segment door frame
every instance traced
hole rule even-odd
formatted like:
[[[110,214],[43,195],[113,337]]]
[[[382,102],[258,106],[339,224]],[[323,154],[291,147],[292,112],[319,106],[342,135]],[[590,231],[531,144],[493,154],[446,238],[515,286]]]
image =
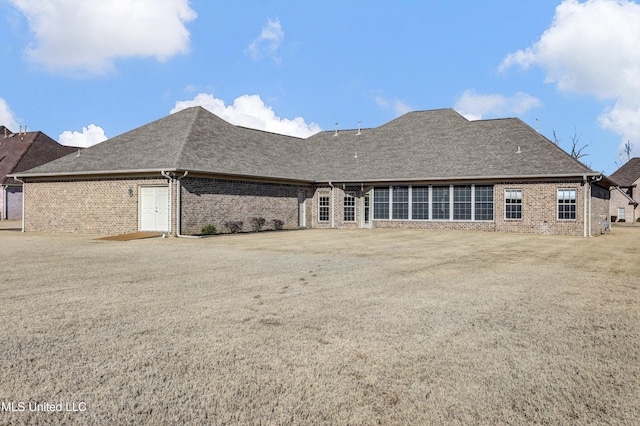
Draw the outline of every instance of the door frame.
[[[163,232],[170,232],[169,228],[171,223],[170,219],[171,209],[171,201],[170,196],[171,192],[168,184],[158,184],[154,185],[138,185],[138,231]],[[167,192],[167,216],[166,221],[167,225],[167,229],[160,230],[156,229],[152,230],[146,229],[142,229],[143,219],[142,221],[143,211],[143,191],[150,188],[166,188]],[[157,208],[157,199],[155,202]],[[157,229],[157,223],[156,226]]]

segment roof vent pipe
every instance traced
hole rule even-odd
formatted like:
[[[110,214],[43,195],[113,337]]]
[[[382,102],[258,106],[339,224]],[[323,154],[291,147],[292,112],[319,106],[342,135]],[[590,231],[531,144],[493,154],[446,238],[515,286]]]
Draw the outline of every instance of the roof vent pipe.
[[[338,136],[338,124],[336,121],[336,129],[334,134],[334,138],[336,136]]]
[[[22,134],[22,126],[19,126],[19,134]]]
[[[361,135],[361,120],[358,120],[358,130],[357,135]]]
[[[27,132],[27,127],[25,124],[24,129],[24,134],[28,133]]]
[[[521,148],[519,145],[516,153],[519,154],[521,154],[522,153]]]

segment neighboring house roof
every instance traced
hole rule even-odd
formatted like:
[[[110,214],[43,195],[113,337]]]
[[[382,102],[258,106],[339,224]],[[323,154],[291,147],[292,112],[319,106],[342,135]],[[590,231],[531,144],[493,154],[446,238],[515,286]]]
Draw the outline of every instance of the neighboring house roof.
[[[13,184],[18,185],[21,183],[12,178],[7,176],[27,170],[64,156],[71,152],[75,152],[77,148],[62,146],[42,132],[26,132],[15,134],[11,132],[3,126],[0,126],[0,184],[7,185]],[[8,131],[5,138],[5,129]]]
[[[25,177],[183,170],[195,172],[319,182],[404,181],[412,180],[553,177],[600,175],[573,158],[519,119],[505,119],[469,121],[451,109],[411,112],[377,128],[361,129],[360,134],[355,130],[322,132],[305,139],[286,136],[232,125],[199,106],[186,109],[113,138],[85,150],[79,155],[71,155],[20,174]]]
[[[615,172],[611,176],[612,179],[619,183],[620,187],[629,187],[633,185],[640,177],[640,158],[637,157],[632,158],[623,165]]]

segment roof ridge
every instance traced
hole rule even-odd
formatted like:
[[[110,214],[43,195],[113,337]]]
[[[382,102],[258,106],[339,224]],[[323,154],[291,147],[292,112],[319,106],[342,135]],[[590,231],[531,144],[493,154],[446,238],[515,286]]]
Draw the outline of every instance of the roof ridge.
[[[182,111],[187,111],[194,108],[194,113],[191,122],[188,126],[186,135],[182,141],[182,145],[177,150],[178,154],[175,159],[174,165],[177,169],[182,162],[183,158],[186,154],[186,147],[191,139],[191,137],[194,131],[195,124],[198,120],[203,111],[207,113],[211,113],[201,106],[197,106],[188,108]],[[174,114],[179,114],[181,111],[179,111]]]

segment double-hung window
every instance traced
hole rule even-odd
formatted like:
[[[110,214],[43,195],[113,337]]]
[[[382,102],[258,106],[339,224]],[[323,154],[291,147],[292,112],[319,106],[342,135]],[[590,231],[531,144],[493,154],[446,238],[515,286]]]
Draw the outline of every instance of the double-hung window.
[[[434,186],[432,189],[432,218],[435,220],[450,220],[450,210],[449,206],[450,190],[449,186]]]
[[[354,192],[345,192],[343,203],[343,217],[345,222],[355,222],[355,214],[356,198]]]
[[[490,185],[476,185],[475,188],[474,200],[475,206],[475,220],[482,220],[491,221],[494,217],[494,188]]]
[[[392,219],[408,219],[409,205],[409,188],[405,186],[397,186],[392,188],[392,196],[393,200],[392,207]]]
[[[330,195],[320,195],[318,198],[318,220],[321,222],[328,222],[330,218]]]
[[[558,220],[575,220],[576,218],[577,189],[566,188],[562,188],[557,190],[558,216]]]
[[[374,190],[374,219],[389,219],[389,187],[376,187]]]
[[[522,189],[505,189],[505,219],[522,219]]]
[[[472,217],[471,212],[472,201],[471,190],[471,186],[453,186],[453,220],[471,220]]]
[[[428,202],[429,204],[429,187],[412,187],[412,220],[429,220]]]

